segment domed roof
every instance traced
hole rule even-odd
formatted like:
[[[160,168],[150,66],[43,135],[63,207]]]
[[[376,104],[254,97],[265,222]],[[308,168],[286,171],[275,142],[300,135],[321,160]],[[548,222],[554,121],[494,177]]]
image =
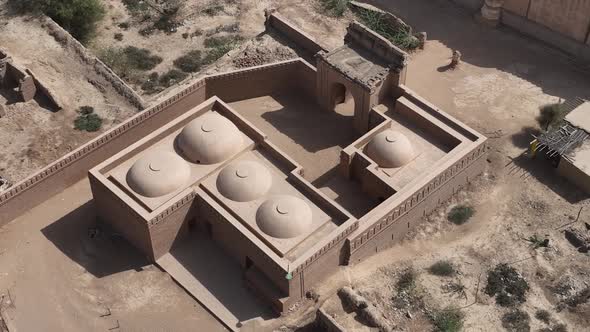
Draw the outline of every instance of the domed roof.
[[[400,167],[406,164],[414,158],[414,150],[408,138],[402,133],[388,129],[378,134],[371,140],[367,146],[367,155],[381,167],[388,168],[393,168]]]
[[[251,201],[261,197],[267,193],[271,186],[272,182],[272,176],[266,167],[258,162],[250,161],[238,161],[227,166],[218,175],[216,184],[219,191],[222,195],[234,201],[242,202]]]
[[[226,118],[216,113],[210,112],[188,123],[178,136],[178,146],[185,156],[191,161],[196,163],[213,164],[223,161],[235,154],[241,148],[243,141],[242,135],[236,126]]]
[[[189,178],[191,173],[190,167],[186,161],[176,154],[168,151],[157,151],[145,155],[138,159],[132,166],[127,173],[126,180],[130,188],[139,194],[148,197],[158,197],[169,193],[181,187]]]
[[[259,228],[268,235],[277,238],[290,238],[298,236],[304,233],[311,226],[312,220],[312,211],[306,202],[299,198],[291,196],[276,196],[266,201],[258,208],[256,216],[256,221]]]

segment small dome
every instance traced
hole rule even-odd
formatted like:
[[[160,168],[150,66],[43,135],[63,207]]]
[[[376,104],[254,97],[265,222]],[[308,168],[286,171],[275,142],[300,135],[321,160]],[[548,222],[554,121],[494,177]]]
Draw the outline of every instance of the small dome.
[[[185,156],[191,161],[196,163],[213,164],[223,161],[237,153],[242,146],[243,142],[242,136],[238,128],[230,121],[226,118],[216,113],[209,112],[187,124],[178,136],[178,146]]]
[[[378,134],[371,140],[367,146],[367,155],[381,167],[388,168],[393,168],[400,167],[406,164],[414,158],[414,150],[408,138],[402,133],[388,129]]]
[[[132,166],[127,173],[126,180],[130,188],[139,194],[148,197],[158,197],[169,193],[181,187],[189,178],[191,173],[190,167],[186,161],[174,153],[166,151],[159,151],[148,154],[138,159]]]
[[[261,197],[267,193],[271,186],[272,178],[270,173],[267,168],[258,162],[250,161],[240,161],[231,164],[226,167],[220,172],[216,182],[219,192],[224,196],[234,201],[242,202],[251,201]]]
[[[311,225],[312,221],[312,211],[306,202],[299,198],[291,196],[277,196],[266,201],[258,208],[256,216],[256,221],[259,228],[268,235],[277,238],[292,238],[300,235],[307,231]]]

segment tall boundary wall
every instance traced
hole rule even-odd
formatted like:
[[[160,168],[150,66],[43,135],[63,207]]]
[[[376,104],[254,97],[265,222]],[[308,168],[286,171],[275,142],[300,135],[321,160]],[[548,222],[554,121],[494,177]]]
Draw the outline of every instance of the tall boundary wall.
[[[146,108],[147,104],[139,94],[138,94],[117,75],[106,65],[94,55],[86,49],[83,45],[52,19],[46,16],[41,19],[44,28],[46,29],[48,33],[64,46],[72,48],[80,57],[85,63],[93,66],[95,71],[109,82],[118,93],[129,101],[132,105],[141,110]]]
[[[585,62],[590,62],[590,1],[586,0],[505,0],[502,7],[501,23],[519,32],[555,47]],[[484,4],[485,0],[450,0],[458,5],[465,8],[474,13],[478,13]]]
[[[75,183],[85,178],[90,169],[166,123],[205,101],[208,95],[224,94],[224,89],[241,89],[246,93],[242,97],[253,97],[258,90],[252,87],[251,81],[244,79],[238,79],[241,85],[229,85],[230,82],[236,82],[236,79],[249,77],[260,82],[265,82],[268,89],[274,82],[268,78],[274,77],[274,72],[288,70],[295,71],[299,69],[302,59],[299,58],[272,64],[259,66],[217,75],[207,76],[159,104],[140,112],[126,121],[99,136],[16,184],[7,191],[0,193],[0,226],[4,225],[25,212]],[[216,82],[209,86],[206,82]]]

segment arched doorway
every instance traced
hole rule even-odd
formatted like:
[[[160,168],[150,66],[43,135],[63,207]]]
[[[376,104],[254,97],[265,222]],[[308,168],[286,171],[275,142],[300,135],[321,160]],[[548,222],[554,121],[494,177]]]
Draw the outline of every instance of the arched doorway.
[[[333,83],[331,87],[331,101],[332,109],[337,113],[344,116],[354,116],[355,108],[355,101],[353,96],[350,91],[344,84],[340,83]]]

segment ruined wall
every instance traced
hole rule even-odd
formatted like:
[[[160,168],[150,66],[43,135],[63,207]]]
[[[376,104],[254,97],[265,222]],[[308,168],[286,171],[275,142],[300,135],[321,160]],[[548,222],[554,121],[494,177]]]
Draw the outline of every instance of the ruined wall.
[[[131,104],[141,110],[147,107],[147,103],[129,86],[108,67],[100,60],[90,52],[79,42],[58,24],[49,17],[43,17],[43,27],[60,43],[65,47],[68,47],[74,50],[86,64],[92,65],[97,73],[106,79],[120,95],[127,99]]]
[[[265,11],[266,20],[265,23],[266,27],[274,29],[301,48],[307,51],[313,55],[321,51],[327,52],[327,48],[315,40],[304,31],[287,20],[281,15],[275,12]]]
[[[315,323],[318,328],[322,331],[327,332],[346,332],[346,329],[344,328],[333,318],[321,308],[316,311],[316,319]]]

